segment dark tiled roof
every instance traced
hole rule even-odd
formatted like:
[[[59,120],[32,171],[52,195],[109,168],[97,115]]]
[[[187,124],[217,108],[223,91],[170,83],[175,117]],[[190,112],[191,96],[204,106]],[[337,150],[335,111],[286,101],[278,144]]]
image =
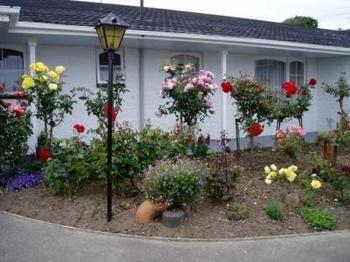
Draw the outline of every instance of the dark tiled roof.
[[[60,24],[87,26],[95,26],[98,19],[105,16],[110,12],[114,12],[130,25],[130,29],[169,32],[238,37],[246,38],[265,39],[332,46],[345,47],[350,48],[350,34],[345,31],[306,28],[298,26],[272,22],[249,19],[204,14],[170,10],[151,8],[144,8],[144,18],[142,22],[139,17],[139,7],[131,6],[62,0],[0,0],[0,5],[17,6],[21,7],[20,21],[36,22]]]

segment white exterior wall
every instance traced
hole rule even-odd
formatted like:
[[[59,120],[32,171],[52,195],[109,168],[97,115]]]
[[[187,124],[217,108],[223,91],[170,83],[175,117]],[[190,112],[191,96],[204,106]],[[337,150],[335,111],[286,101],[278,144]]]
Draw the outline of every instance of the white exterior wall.
[[[325,93],[320,88],[318,89],[319,95],[318,105],[317,109],[319,113],[316,122],[318,131],[323,131],[335,128],[338,121],[339,123],[339,116],[337,113],[339,110],[339,105],[333,97]],[[317,61],[318,67],[319,83],[333,83],[337,81],[339,77],[341,72],[346,72],[348,80],[350,81],[350,57],[340,57],[336,58],[318,59]],[[349,99],[345,101],[344,109],[349,113],[350,111],[350,101]]]
[[[94,47],[70,46],[59,46],[37,45],[37,55],[36,60],[45,62],[49,67],[53,67],[57,65],[63,65],[67,68],[63,79],[64,83],[64,92],[69,92],[72,88],[83,87],[88,88],[93,91],[97,90],[96,86],[97,80],[97,65],[96,61],[99,50]],[[126,85],[129,90],[124,96],[125,102],[124,101],[123,111],[118,114],[118,120],[122,121],[126,120],[131,122],[133,126],[138,127],[139,123],[139,106],[138,69],[138,49],[131,49],[127,48],[121,52],[122,60],[124,60],[126,81]],[[73,131],[73,126],[77,123],[85,125],[88,129],[97,127],[97,120],[93,115],[88,116],[84,102],[78,99],[80,93],[78,91],[76,98],[77,102],[74,106],[74,110],[72,115],[67,115],[61,125],[53,130],[57,138],[71,136]],[[42,123],[38,126],[42,128]],[[39,133],[37,129],[36,134]]]
[[[344,57],[338,58],[316,59],[304,59],[306,67],[306,79],[313,77],[319,81],[317,87],[313,92],[313,99],[311,109],[304,116],[304,126],[307,132],[323,131],[334,127],[339,118],[337,114],[338,106],[334,99],[321,90],[322,82],[333,82],[337,80],[340,72],[350,70],[350,57]],[[64,89],[67,93],[72,87],[85,87],[96,91],[97,51],[96,47],[40,45],[40,41],[36,48],[36,60],[46,62],[50,67],[63,64],[66,68],[64,80],[65,84]],[[162,81],[165,75],[159,70],[161,62],[168,61],[174,52],[166,50],[152,49],[144,49],[144,120],[150,120],[153,125],[168,130],[174,125],[176,119],[172,116],[164,116],[158,119],[154,113],[160,103],[165,102],[159,96]],[[126,84],[129,91],[124,97],[123,110],[118,116],[119,121],[130,121],[135,128],[140,127],[140,111],[139,64],[139,48],[126,48],[121,51],[123,63],[125,68]],[[66,137],[72,135],[72,128],[74,124],[79,123],[83,124],[88,128],[96,128],[96,118],[87,115],[85,106],[78,100],[72,116],[67,116],[63,124],[56,128],[55,133],[56,137]],[[254,77],[255,59],[268,58],[255,55],[249,55],[230,52],[228,56],[227,67],[228,74],[236,76],[246,73]],[[210,133],[213,138],[218,138],[222,127],[222,92],[220,86],[216,94],[213,98],[213,107],[215,114],[205,120],[201,125],[204,133]],[[220,68],[221,60],[219,52],[200,52],[201,67],[214,72],[216,76],[216,82],[220,85],[222,73]],[[227,130],[232,138],[235,134],[234,123],[235,108],[232,104],[233,100],[228,96]],[[276,126],[274,122],[271,127],[266,127],[263,135],[274,135]],[[327,124],[327,119],[333,119],[332,125]],[[26,58],[25,46],[20,46],[23,50]],[[348,100],[346,106],[349,111],[350,102]],[[279,59],[287,61],[287,58],[280,57]],[[37,135],[40,130],[36,130]]]

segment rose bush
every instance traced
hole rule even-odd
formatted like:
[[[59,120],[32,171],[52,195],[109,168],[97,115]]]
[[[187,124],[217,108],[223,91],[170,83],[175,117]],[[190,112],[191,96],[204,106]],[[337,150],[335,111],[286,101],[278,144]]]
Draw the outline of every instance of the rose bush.
[[[16,168],[20,161],[22,156],[27,153],[28,149],[27,141],[29,137],[32,133],[32,128],[31,124],[30,119],[31,114],[28,109],[27,104],[24,99],[20,99],[17,104],[13,104],[9,102],[5,102],[4,100],[0,98],[0,174],[3,169],[11,169]],[[5,91],[2,88],[1,91]]]
[[[287,155],[289,157],[293,160],[296,161],[298,152],[301,152],[305,144],[304,139],[305,135],[306,137],[306,132],[298,125],[292,125],[291,130],[287,129],[279,129],[276,134],[276,138],[277,152],[278,152],[283,155]]]
[[[163,71],[168,75],[162,83],[162,88],[160,92],[160,97],[167,100],[162,106],[161,104],[156,112],[157,116],[173,114],[175,115],[177,121],[181,123],[185,123],[190,127],[195,126],[199,121],[203,121],[206,116],[214,113],[212,107],[211,96],[214,94],[217,87],[214,81],[214,75],[212,72],[205,70],[200,70],[199,73],[195,73],[193,65],[186,64],[188,65],[167,65],[163,67]]]
[[[36,111],[32,113],[36,118],[44,122],[44,129],[43,133],[45,145],[50,148],[53,136],[53,129],[62,123],[66,114],[71,114],[73,110],[73,105],[77,102],[73,100],[74,92],[72,89],[70,94],[63,94],[63,83],[62,79],[65,68],[62,66],[56,66],[54,70],[51,70],[48,66],[41,62],[38,62],[31,65],[32,75],[23,75],[22,80],[22,87],[24,91],[28,96],[28,103],[30,106],[33,102]]]

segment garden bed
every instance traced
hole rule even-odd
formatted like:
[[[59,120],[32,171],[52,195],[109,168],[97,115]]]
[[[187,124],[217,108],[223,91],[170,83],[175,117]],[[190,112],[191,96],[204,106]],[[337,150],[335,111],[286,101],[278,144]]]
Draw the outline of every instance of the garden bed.
[[[277,184],[268,185],[264,183],[264,166],[268,163],[273,163],[280,167],[284,167],[293,164],[287,160],[268,150],[264,150],[254,153],[252,167],[249,168],[250,155],[246,151],[240,158],[232,160],[232,164],[238,164],[245,168],[245,174],[240,178],[236,191],[235,202],[243,202],[249,210],[248,218],[237,221],[227,220],[227,205],[234,202],[215,204],[203,196],[193,204],[193,208],[183,225],[177,228],[167,228],[158,220],[146,225],[140,225],[135,222],[135,214],[137,206],[144,200],[142,195],[131,197],[122,197],[116,193],[113,197],[113,208],[114,214],[112,222],[107,224],[105,216],[106,211],[105,188],[104,183],[91,183],[87,185],[73,198],[69,198],[53,196],[44,185],[35,188],[23,190],[19,192],[8,191],[0,195],[0,209],[6,211],[42,220],[81,228],[136,235],[174,237],[203,238],[217,238],[246,237],[289,234],[311,232],[313,231],[298,214],[298,208],[286,212],[285,218],[281,221],[274,221],[266,215],[265,207],[270,200],[284,200],[280,197],[285,193],[285,189]],[[324,183],[317,205],[326,208],[333,214],[337,222],[335,230],[350,229],[350,206],[340,202],[340,198],[330,185]],[[313,147],[309,147],[306,151],[298,156],[299,160],[297,164],[300,170],[310,170],[314,167],[307,159],[308,151],[320,149]],[[350,155],[339,153],[338,164],[343,165],[350,165]]]

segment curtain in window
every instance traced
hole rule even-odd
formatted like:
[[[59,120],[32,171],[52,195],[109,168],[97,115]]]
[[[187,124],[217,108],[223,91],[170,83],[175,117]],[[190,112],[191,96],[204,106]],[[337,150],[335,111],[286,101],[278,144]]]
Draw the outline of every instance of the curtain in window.
[[[298,85],[299,86],[304,85],[305,82],[304,77],[304,63],[303,63],[299,61],[292,61],[294,62],[290,62],[290,66],[289,71],[290,80],[295,81]]]
[[[24,66],[23,53],[21,52],[9,49],[0,49],[0,83],[4,85],[6,92],[11,92],[19,90],[19,83],[24,72]]]
[[[100,78],[99,81],[102,82],[107,82],[108,80],[108,54],[106,53],[101,53],[99,56],[99,74]],[[116,76],[116,75],[121,68],[121,56],[118,54],[114,54],[113,62],[113,66],[114,76]]]
[[[255,79],[258,81],[271,88],[279,91],[281,89],[281,85],[285,80],[286,75],[285,64],[284,62],[273,60],[257,60],[255,66]]]
[[[176,64],[184,65],[187,64],[192,64],[194,67],[196,72],[197,71],[199,70],[199,58],[194,56],[188,55],[177,55],[172,57],[171,58],[171,63]]]

